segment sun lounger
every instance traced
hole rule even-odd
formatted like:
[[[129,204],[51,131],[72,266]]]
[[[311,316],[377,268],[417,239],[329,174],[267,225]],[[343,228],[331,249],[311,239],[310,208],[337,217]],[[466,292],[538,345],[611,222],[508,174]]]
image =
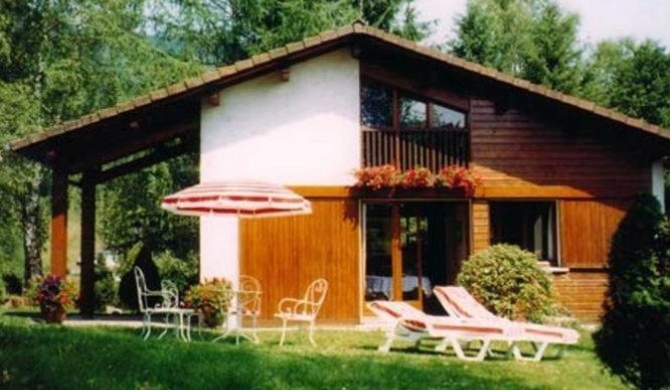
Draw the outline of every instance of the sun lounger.
[[[458,286],[436,286],[433,291],[445,310],[451,317],[469,320],[482,320],[504,324],[518,329],[518,335],[510,350],[516,359],[523,360],[538,361],[542,359],[548,346],[552,344],[563,346],[577,343],[579,339],[579,333],[573,329],[561,327],[514,321],[498,316],[488,310],[473,297],[465,288]],[[535,350],[534,354],[530,356],[524,356],[519,349],[519,343],[523,341],[531,342]],[[562,347],[559,351],[559,356],[563,351]]]
[[[443,316],[432,316],[428,315],[405,302],[395,301],[373,301],[366,304],[377,315],[388,322],[389,326],[386,331],[386,342],[378,348],[382,352],[388,352],[395,340],[403,340],[415,342],[416,348],[423,340],[434,339],[442,341],[436,346],[435,351],[444,352],[450,345],[458,358],[467,361],[480,361],[484,359],[493,341],[501,341],[508,342],[514,338],[513,330],[505,324],[486,321],[475,321]],[[474,354],[467,355],[461,346],[461,342],[471,343],[478,342],[482,345]]]

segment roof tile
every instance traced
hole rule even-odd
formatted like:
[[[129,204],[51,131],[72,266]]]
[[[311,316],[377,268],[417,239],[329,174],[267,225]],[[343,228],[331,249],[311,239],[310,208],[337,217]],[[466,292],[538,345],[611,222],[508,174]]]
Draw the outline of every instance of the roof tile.
[[[216,81],[219,79],[219,75],[217,70],[212,70],[202,74],[202,78],[206,84],[207,83],[208,83]]]
[[[150,104],[152,100],[150,96],[148,95],[143,95],[131,101],[131,102],[136,108],[144,106]],[[168,95],[170,94],[168,88]]]
[[[109,108],[105,108],[99,111],[98,112],[100,116],[101,119],[104,119],[113,116],[117,114],[117,111],[115,107],[111,107]]]
[[[167,90],[170,95],[174,95],[183,92],[187,90],[186,84],[182,81],[171,85],[167,87]]]
[[[298,42],[290,43],[286,45],[286,49],[288,53],[293,53],[298,52],[305,48],[304,42],[300,41]],[[269,60],[269,55],[268,58]]]
[[[129,101],[124,101],[116,106],[118,112],[121,113],[132,110],[134,108],[131,102]]]
[[[357,25],[350,25],[344,26],[333,31],[339,37],[349,35],[353,33],[358,33],[363,31],[364,29],[361,28],[360,24],[355,24]]]
[[[168,92],[166,88],[163,88],[152,92],[149,94],[152,101],[156,101],[168,96]]]
[[[235,62],[234,66],[236,71],[239,72],[252,68],[254,64],[253,63],[250,59],[246,59],[239,61]]]
[[[252,57],[251,60],[255,66],[265,63],[269,62],[270,60],[270,56],[266,53],[262,53]]]
[[[337,36],[335,32],[331,30],[331,31],[322,32],[319,36],[321,39],[322,43],[324,43],[332,40],[336,38],[337,38]]]
[[[234,65],[230,65],[218,68],[219,78],[224,78],[235,73],[236,73],[236,69]]]
[[[361,23],[356,23],[355,21],[351,27],[353,31],[354,32],[360,34],[364,34],[368,32],[368,28],[364,25]]]
[[[204,84],[205,83],[202,77],[200,76],[197,76],[189,78],[185,81],[185,83],[188,89],[191,89]]]
[[[268,53],[271,59],[273,60],[284,57],[287,53],[287,51],[285,47],[281,47],[268,52]]]
[[[320,44],[321,43],[321,39],[320,36],[311,36],[313,37],[308,37],[303,40],[305,47],[306,48],[312,47]]]

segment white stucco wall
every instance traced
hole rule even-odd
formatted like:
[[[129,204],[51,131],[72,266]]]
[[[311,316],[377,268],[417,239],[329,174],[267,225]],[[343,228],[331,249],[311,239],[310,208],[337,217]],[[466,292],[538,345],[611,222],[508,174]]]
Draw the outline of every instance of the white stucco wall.
[[[273,73],[221,90],[219,107],[203,104],[201,120],[201,147],[200,182],[232,179],[246,179],[261,180],[291,186],[339,186],[353,184],[352,172],[360,163],[359,89],[359,62],[350,56],[350,50],[338,50],[290,67],[290,81],[281,81],[278,73]],[[201,248],[201,278],[221,276],[236,280],[239,272],[238,228],[235,220],[220,218],[202,218],[200,226]]]

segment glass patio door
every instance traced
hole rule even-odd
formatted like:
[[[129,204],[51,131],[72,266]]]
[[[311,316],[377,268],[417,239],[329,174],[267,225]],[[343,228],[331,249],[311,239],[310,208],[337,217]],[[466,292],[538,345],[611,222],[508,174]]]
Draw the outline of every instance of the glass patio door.
[[[400,300],[407,301],[418,307],[423,307],[425,298],[431,295],[432,283],[444,281],[447,271],[446,234],[446,217],[450,207],[444,203],[430,202],[396,202],[394,203],[368,203],[365,207],[366,282],[365,300]]]

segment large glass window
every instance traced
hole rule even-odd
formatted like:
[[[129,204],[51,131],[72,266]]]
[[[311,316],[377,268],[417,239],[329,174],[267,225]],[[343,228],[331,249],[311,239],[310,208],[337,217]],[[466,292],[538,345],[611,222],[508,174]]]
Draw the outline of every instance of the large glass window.
[[[402,130],[421,129],[425,129],[427,126],[427,104],[424,102],[404,96],[400,96],[399,100],[400,106],[400,127]]]
[[[403,130],[413,130],[438,129],[442,130],[457,129],[464,129],[466,125],[466,114],[462,112],[406,93],[385,85],[372,81],[363,79],[361,83],[361,121],[363,125],[377,129],[388,129],[393,128]],[[395,116],[393,110],[398,111]]]
[[[536,254],[540,260],[550,261],[555,266],[557,260],[556,247],[556,208],[554,202],[521,202],[490,202],[491,235],[492,243],[505,243],[517,245]]]
[[[431,115],[431,127],[438,128],[446,130],[451,129],[464,129],[465,127],[466,117],[464,113],[439,105],[433,105]]]
[[[393,105],[394,93],[392,88],[373,82],[363,82],[361,86],[361,118],[362,124],[369,127],[378,129],[391,128],[393,125]]]

